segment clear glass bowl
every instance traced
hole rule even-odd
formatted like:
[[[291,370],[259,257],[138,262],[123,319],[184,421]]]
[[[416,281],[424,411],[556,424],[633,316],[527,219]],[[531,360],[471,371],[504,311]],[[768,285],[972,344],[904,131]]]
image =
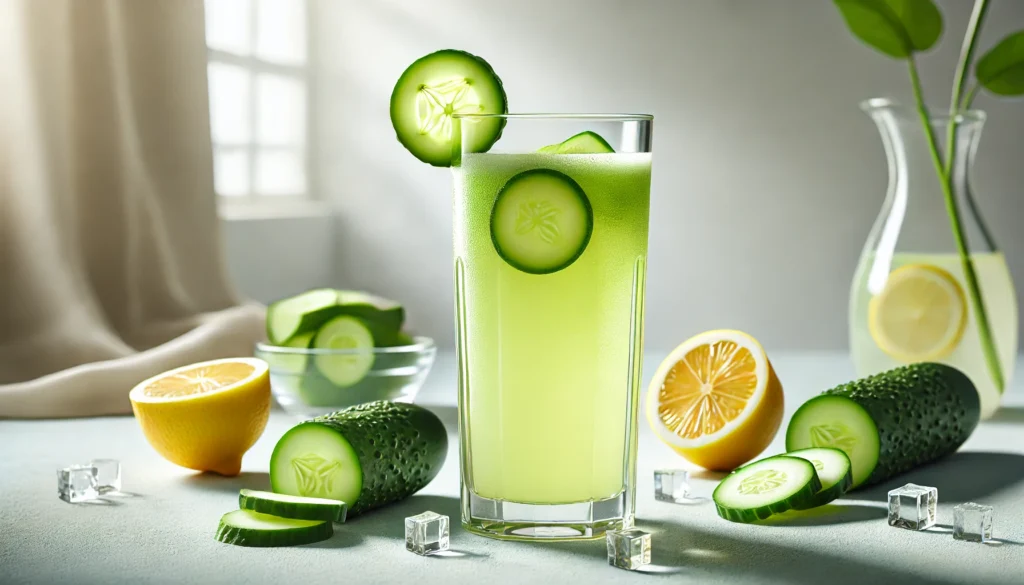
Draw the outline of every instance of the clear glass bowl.
[[[434,361],[436,350],[434,340],[426,337],[414,337],[414,345],[375,348],[371,350],[345,349],[289,348],[260,343],[256,345],[255,355],[269,364],[272,393],[280,406],[288,413],[302,417],[311,417],[336,411],[353,405],[380,400],[389,400],[397,402],[412,402],[426,378]],[[325,376],[317,365],[317,359],[346,360],[365,360],[367,352],[373,354],[372,364],[364,376],[354,383],[338,384]]]

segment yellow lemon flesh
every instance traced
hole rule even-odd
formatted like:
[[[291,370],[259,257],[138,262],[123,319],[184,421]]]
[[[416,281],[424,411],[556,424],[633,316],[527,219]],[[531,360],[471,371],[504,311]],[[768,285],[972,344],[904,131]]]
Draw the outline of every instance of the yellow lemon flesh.
[[[648,389],[646,411],[649,423],[659,438],[689,461],[711,470],[726,471],[731,470],[754,458],[771,443],[781,424],[784,403],[782,387],[761,345],[749,335],[735,330],[716,330],[702,333],[682,343],[660,365]]]
[[[232,358],[194,364],[169,371],[144,381],[131,390],[129,397],[136,417],[147,439],[157,452],[169,461],[186,468],[234,476],[240,472],[242,456],[264,432],[272,402],[267,362],[253,358]]]
[[[962,289],[954,277],[941,268],[923,264],[913,264],[900,267],[891,273],[883,290],[870,300],[868,322],[870,334],[878,346],[893,358],[908,363],[941,359],[951,353],[958,345],[966,324],[967,310]]]

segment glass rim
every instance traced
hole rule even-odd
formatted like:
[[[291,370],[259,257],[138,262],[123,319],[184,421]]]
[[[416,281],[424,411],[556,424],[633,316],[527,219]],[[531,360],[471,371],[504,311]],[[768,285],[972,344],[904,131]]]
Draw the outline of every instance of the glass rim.
[[[296,348],[272,345],[265,342],[256,342],[256,350],[267,354],[288,355],[356,355],[368,353],[379,354],[405,354],[422,352],[437,349],[433,338],[422,336],[413,336],[414,343],[410,345],[379,347],[364,349],[341,349],[319,348]]]
[[[587,120],[611,122],[642,121],[653,121],[654,116],[650,114],[608,113],[542,113],[500,113],[496,114],[464,113],[454,113],[451,117],[459,119],[537,119],[568,120]]]
[[[987,116],[984,111],[976,109],[965,110],[951,117],[948,111],[935,108],[927,108],[929,119],[932,123],[948,123],[952,120],[958,124],[977,123],[985,122]],[[882,110],[893,110],[904,116],[917,118],[918,114],[914,108],[891,98],[878,97],[860,101],[860,108],[867,113]]]

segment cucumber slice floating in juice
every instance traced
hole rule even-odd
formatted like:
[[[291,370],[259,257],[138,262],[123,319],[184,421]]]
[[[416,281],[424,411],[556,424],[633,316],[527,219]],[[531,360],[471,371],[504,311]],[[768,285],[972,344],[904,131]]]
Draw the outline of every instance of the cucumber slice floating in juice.
[[[275,547],[307,544],[325,540],[333,536],[333,523],[324,521],[283,518],[250,510],[235,510],[224,515],[221,519],[215,537],[218,541],[235,545],[253,547]]]
[[[398,139],[417,159],[435,166],[446,167],[452,164],[452,115],[457,113],[468,114],[507,114],[507,98],[500,80],[486,61],[470,53],[450,49],[435,52],[420,58],[407,68],[396,83],[390,100],[390,117]],[[473,133],[476,143],[461,145],[468,152],[486,152],[499,138],[505,123],[503,116],[473,122],[482,125]]]
[[[343,501],[321,498],[305,497],[254,490],[242,489],[239,495],[239,508],[285,518],[309,520],[319,520],[331,522],[345,522],[347,506]]]
[[[786,456],[804,458],[813,464],[823,487],[815,495],[813,500],[804,505],[794,506],[794,509],[804,509],[816,507],[826,504],[844,495],[852,486],[852,464],[845,452],[839,449],[831,448],[808,448],[787,453]]]
[[[594,226],[593,211],[589,200],[578,183],[563,172],[543,168],[524,171],[509,179],[498,194],[492,209],[490,224],[492,241],[499,256],[512,266],[529,274],[548,274],[567,268],[583,254],[590,240]]]
[[[571,137],[563,142],[542,147],[538,152],[544,153],[561,154],[591,154],[614,153],[615,151],[605,139],[596,133],[591,131],[585,131]]]
[[[345,387],[354,385],[364,378],[374,363],[374,338],[370,330],[360,319],[346,315],[329,320],[317,333],[311,346],[315,349],[350,350],[343,353],[319,353],[314,355],[314,362],[319,373],[338,386]]]
[[[763,459],[739,468],[723,479],[716,488],[712,497],[719,515],[726,520],[744,523],[754,522],[797,507],[806,507],[813,499],[822,486],[813,464],[805,459],[781,455]]]
[[[337,291],[329,289],[317,289],[308,291],[299,295],[271,303],[267,308],[266,325],[268,338],[271,343],[277,345],[283,345],[297,335],[303,333],[315,330],[327,320],[335,312],[339,301]]]

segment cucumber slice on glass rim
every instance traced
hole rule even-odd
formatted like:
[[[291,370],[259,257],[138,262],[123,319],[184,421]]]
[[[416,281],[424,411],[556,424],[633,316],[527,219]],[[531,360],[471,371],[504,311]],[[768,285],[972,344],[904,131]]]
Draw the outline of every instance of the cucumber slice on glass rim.
[[[448,49],[432,53],[417,60],[405,70],[395,85],[390,102],[390,117],[399,142],[422,162],[441,167],[451,166],[453,157],[452,116],[456,114],[507,114],[507,99],[501,81],[487,62],[476,56],[463,51]],[[503,116],[473,121],[481,125],[474,135],[475,143],[461,146],[471,152],[486,152],[498,139],[505,124]]]
[[[508,180],[496,197],[490,220],[492,242],[498,255],[507,263],[517,269],[530,274],[548,274],[567,268],[583,254],[590,240],[594,226],[593,211],[589,200],[580,185],[566,174],[555,170],[540,168],[521,172]]]
[[[747,523],[754,522],[791,509],[809,506],[822,486],[813,464],[805,459],[781,455],[760,460],[735,470],[721,481],[711,496],[721,517],[734,522]]]
[[[852,463],[844,451],[834,448],[809,448],[786,453],[786,456],[802,458],[812,462],[823,487],[817,492],[812,500],[805,505],[793,507],[799,510],[817,507],[828,503],[842,496],[851,489],[853,483],[852,474]]]
[[[607,141],[597,133],[590,131],[584,131],[573,136],[560,143],[544,146],[537,151],[541,153],[560,154],[595,154],[614,153],[615,151]]]

